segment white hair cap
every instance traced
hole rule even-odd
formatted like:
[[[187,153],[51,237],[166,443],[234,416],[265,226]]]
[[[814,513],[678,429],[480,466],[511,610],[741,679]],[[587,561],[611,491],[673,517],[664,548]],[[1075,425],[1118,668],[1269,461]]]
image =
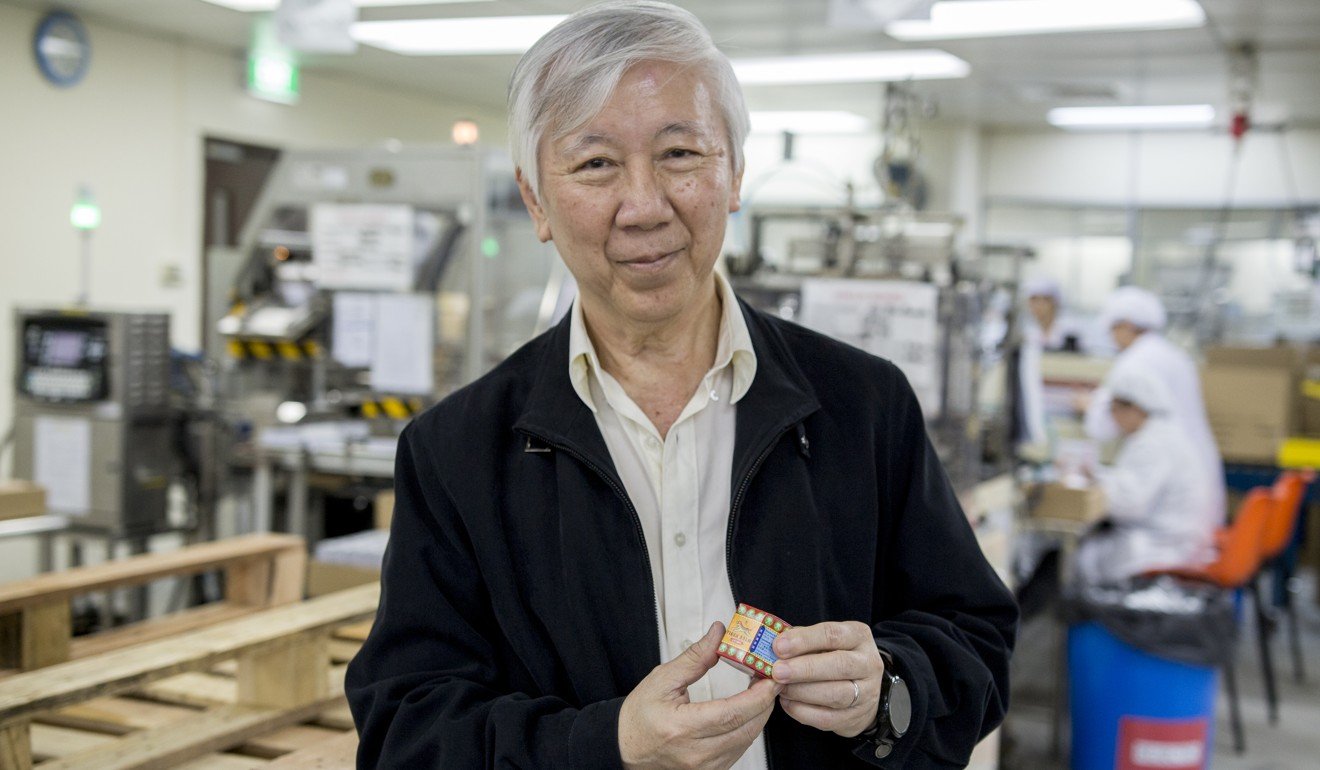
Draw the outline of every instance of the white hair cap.
[[[1169,390],[1161,380],[1148,372],[1129,369],[1118,369],[1108,384],[1111,398],[1125,401],[1134,405],[1150,415],[1167,414],[1172,410],[1173,400]]]
[[[1107,299],[1102,314],[1105,328],[1110,328],[1118,322],[1127,322],[1143,330],[1161,331],[1167,323],[1167,315],[1162,302],[1157,296],[1147,290],[1131,286],[1117,288]]]
[[[1029,278],[1024,281],[1022,295],[1028,298],[1037,297],[1046,297],[1052,299],[1056,305],[1062,304],[1062,292],[1059,282],[1051,277],[1042,275]]]

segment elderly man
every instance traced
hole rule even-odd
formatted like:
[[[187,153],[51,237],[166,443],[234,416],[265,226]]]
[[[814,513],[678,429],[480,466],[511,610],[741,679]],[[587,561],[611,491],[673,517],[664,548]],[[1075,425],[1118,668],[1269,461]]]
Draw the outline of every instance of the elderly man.
[[[519,61],[510,88],[511,138],[523,196],[542,240],[552,241],[578,282],[579,296],[565,321],[412,423],[399,441],[395,511],[376,626],[349,671],[347,690],[361,737],[359,766],[398,768],[724,768],[949,767],[965,763],[974,744],[1003,718],[1016,608],[980,552],[927,437],[913,391],[892,364],[752,310],[713,272],[729,212],[737,210],[748,116],[730,65],[692,15],[669,4],[638,2],[595,6],[575,14],[545,36]],[[716,661],[723,625],[742,601],[796,624],[776,640],[774,679],[756,681]]]
[[[1149,375],[1161,383],[1171,396],[1170,418],[1177,422],[1188,439],[1193,453],[1189,458],[1200,464],[1202,476],[1210,485],[1210,508],[1206,515],[1214,527],[1223,522],[1226,498],[1222,460],[1205,411],[1197,368],[1189,355],[1161,334],[1168,320],[1163,304],[1152,292],[1136,287],[1127,286],[1116,289],[1109,297],[1102,312],[1102,319],[1119,351],[1112,368],[1104,383],[1094,393],[1080,399],[1078,405],[1084,413],[1084,427],[1088,436],[1103,442],[1120,437],[1119,427],[1111,415],[1110,404],[1113,382],[1130,371]]]

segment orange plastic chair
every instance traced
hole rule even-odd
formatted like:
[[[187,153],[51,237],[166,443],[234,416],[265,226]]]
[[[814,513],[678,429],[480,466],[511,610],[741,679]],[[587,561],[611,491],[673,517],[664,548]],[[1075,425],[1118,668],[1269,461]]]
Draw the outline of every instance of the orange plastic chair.
[[[1293,470],[1282,473],[1273,485],[1272,493],[1276,501],[1276,513],[1267,527],[1263,537],[1262,547],[1265,564],[1261,569],[1271,571],[1274,576],[1274,595],[1289,623],[1289,635],[1294,677],[1298,683],[1304,682],[1305,677],[1299,627],[1293,596],[1287,585],[1290,571],[1284,563],[1284,553],[1293,541],[1299,522],[1302,503],[1308,487],[1316,477],[1315,472]],[[1274,625],[1272,621],[1267,628],[1267,632],[1272,633]]]
[[[1263,546],[1265,531],[1274,517],[1278,504],[1270,488],[1258,487],[1249,491],[1231,523],[1216,533],[1217,559],[1203,566],[1184,566],[1155,569],[1145,572],[1147,576],[1171,575],[1185,579],[1217,586],[1227,590],[1247,589],[1251,591],[1260,626],[1263,611],[1256,579],[1263,561]],[[1241,719],[1234,660],[1231,655],[1224,665],[1225,683],[1229,704],[1231,725],[1235,751],[1240,754],[1245,750],[1245,739]],[[1270,723],[1277,722],[1277,701],[1268,649],[1262,644],[1262,664],[1266,671],[1267,700],[1270,705]]]
[[[1314,472],[1286,471],[1279,476],[1273,486],[1272,493],[1278,508],[1277,514],[1266,528],[1262,542],[1263,558],[1268,561],[1277,557],[1288,547],[1294,535],[1300,511],[1301,502],[1309,485],[1315,478]]]
[[[1257,573],[1263,560],[1263,546],[1265,532],[1278,505],[1269,488],[1259,487],[1251,489],[1242,502],[1237,515],[1230,524],[1216,533],[1217,558],[1211,563],[1200,566],[1177,566],[1149,570],[1148,575],[1171,575],[1186,579],[1215,585],[1227,589],[1245,588]]]

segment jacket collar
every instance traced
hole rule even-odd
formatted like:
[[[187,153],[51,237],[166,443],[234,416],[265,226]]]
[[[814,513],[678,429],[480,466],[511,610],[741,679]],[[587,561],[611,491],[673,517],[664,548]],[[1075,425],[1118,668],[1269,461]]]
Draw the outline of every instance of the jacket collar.
[[[757,360],[755,377],[746,393],[738,403],[733,467],[736,479],[744,476],[755,462],[760,449],[790,427],[818,409],[820,405],[813,390],[789,351],[781,334],[767,319],[740,299],[739,305],[745,319]],[[617,473],[593,414],[577,395],[572,385],[567,364],[570,347],[570,318],[566,317],[548,332],[525,407],[513,426],[516,431],[529,435],[528,451],[535,451],[542,440],[564,447],[616,477]]]

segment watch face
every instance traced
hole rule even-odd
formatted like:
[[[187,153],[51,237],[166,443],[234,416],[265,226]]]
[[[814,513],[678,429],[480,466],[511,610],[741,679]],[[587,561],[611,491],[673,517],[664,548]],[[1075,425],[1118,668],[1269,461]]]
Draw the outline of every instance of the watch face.
[[[901,736],[906,733],[910,725],[912,714],[912,706],[909,691],[904,681],[896,678],[891,685],[889,693],[888,711],[890,726],[895,735]]]

